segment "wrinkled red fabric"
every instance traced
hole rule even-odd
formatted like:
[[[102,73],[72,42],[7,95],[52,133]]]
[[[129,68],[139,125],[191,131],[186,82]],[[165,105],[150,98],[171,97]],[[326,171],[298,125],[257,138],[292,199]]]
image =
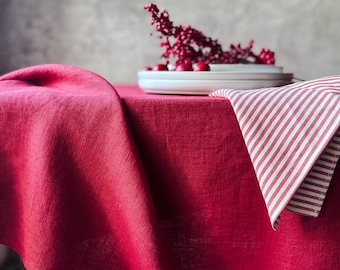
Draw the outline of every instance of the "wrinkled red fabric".
[[[0,78],[0,118],[1,122],[0,143],[0,242],[12,248],[21,255],[27,270],[69,269],[166,269],[167,264],[159,237],[154,209],[146,179],[126,122],[119,97],[114,89],[107,81],[95,74],[78,68],[59,65],[43,65],[16,71]]]
[[[340,269],[340,196],[340,167],[337,168],[320,214],[318,218],[306,217],[284,210],[277,232],[272,229],[258,184],[233,111],[228,100],[221,98],[154,95],[143,94],[136,86],[112,85],[94,73],[73,67],[58,65],[43,65],[15,71],[0,78],[0,118],[1,122],[0,145],[0,242],[19,252],[27,270],[66,269],[133,269],[151,270],[156,269],[259,269],[263,270],[276,269]]]
[[[222,98],[154,95],[144,94],[138,87],[117,85],[116,88],[122,99],[126,113],[148,180],[157,214],[163,242],[176,269],[287,270],[298,269],[302,270],[340,269],[340,195],[340,169],[339,164],[334,175],[321,212],[318,218],[304,216],[284,210],[282,214],[279,228],[275,232],[271,227],[262,195],[234,113],[229,101]]]

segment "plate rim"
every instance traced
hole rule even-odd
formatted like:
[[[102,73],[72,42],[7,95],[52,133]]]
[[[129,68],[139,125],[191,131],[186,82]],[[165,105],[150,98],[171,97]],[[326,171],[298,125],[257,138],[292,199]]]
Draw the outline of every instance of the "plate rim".
[[[138,71],[138,79],[166,79],[181,80],[189,78],[199,79],[206,80],[210,77],[217,78],[231,79],[234,77],[238,77],[243,79],[241,80],[255,80],[254,78],[261,80],[268,80],[268,78],[276,78],[281,79],[286,78],[293,79],[294,75],[293,73],[287,73],[253,72],[241,72],[211,71],[196,71],[198,72],[192,71]]]

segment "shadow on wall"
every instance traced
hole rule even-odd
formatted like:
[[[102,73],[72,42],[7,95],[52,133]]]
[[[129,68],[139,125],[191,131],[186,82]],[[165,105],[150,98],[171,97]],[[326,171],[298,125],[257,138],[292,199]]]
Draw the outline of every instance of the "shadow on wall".
[[[57,1],[29,0],[21,1],[5,0],[1,0],[0,9],[0,75],[21,68],[28,66],[48,63],[53,62],[57,63],[56,59],[60,59],[60,51],[64,54],[63,50],[56,50],[60,42],[56,39],[61,37],[57,33],[61,33],[63,26],[61,22],[63,18],[61,9],[62,5]]]
[[[9,28],[7,17],[6,19],[6,14],[8,14],[8,10],[10,5],[10,0],[3,0],[5,1],[1,1],[0,16],[0,37],[1,35],[0,42],[0,76],[8,71],[8,67],[7,66],[10,56],[9,55],[9,51],[5,48],[9,48],[10,42],[9,35],[8,31],[5,30]]]

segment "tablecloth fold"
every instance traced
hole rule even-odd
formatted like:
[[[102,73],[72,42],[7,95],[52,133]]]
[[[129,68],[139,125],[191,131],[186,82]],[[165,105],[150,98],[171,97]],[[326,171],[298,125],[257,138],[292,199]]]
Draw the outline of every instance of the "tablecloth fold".
[[[340,76],[330,76],[319,79],[295,83],[279,87],[247,90],[221,89],[212,92],[210,96],[224,97],[229,99],[234,110],[257,177],[273,228],[277,228],[280,216],[284,208],[302,214],[317,217],[320,211],[330,182],[340,155]]]
[[[0,229],[0,242],[19,252],[27,270],[66,269],[167,269],[161,245],[155,211],[147,182],[125,115],[120,99],[112,85],[100,76],[92,72],[80,68],[54,64],[29,67],[14,71],[0,77]]]

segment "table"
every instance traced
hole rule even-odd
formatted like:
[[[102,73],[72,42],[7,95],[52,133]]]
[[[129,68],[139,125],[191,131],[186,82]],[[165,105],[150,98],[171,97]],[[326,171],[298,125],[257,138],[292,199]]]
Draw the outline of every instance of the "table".
[[[272,229],[258,184],[233,111],[228,100],[222,98],[185,96],[147,95],[134,85],[110,85],[100,77],[82,70],[51,65],[29,69],[0,78],[2,127],[0,155],[0,209],[0,242],[14,249],[20,254],[27,269],[187,269],[340,269],[340,196],[340,169],[339,163],[320,215],[316,219],[284,211],[277,232]]]
[[[311,218],[285,211],[282,216],[278,230],[274,232],[270,225],[266,211],[248,155],[234,114],[228,100],[208,97],[151,95],[145,94],[135,86],[115,86],[121,97],[126,113],[148,180],[153,197],[163,241],[173,261],[179,269],[336,269],[340,261],[340,256],[337,246],[340,242],[340,234],[336,227],[340,220],[339,201],[338,197],[340,176],[338,168],[321,214],[318,218]]]

